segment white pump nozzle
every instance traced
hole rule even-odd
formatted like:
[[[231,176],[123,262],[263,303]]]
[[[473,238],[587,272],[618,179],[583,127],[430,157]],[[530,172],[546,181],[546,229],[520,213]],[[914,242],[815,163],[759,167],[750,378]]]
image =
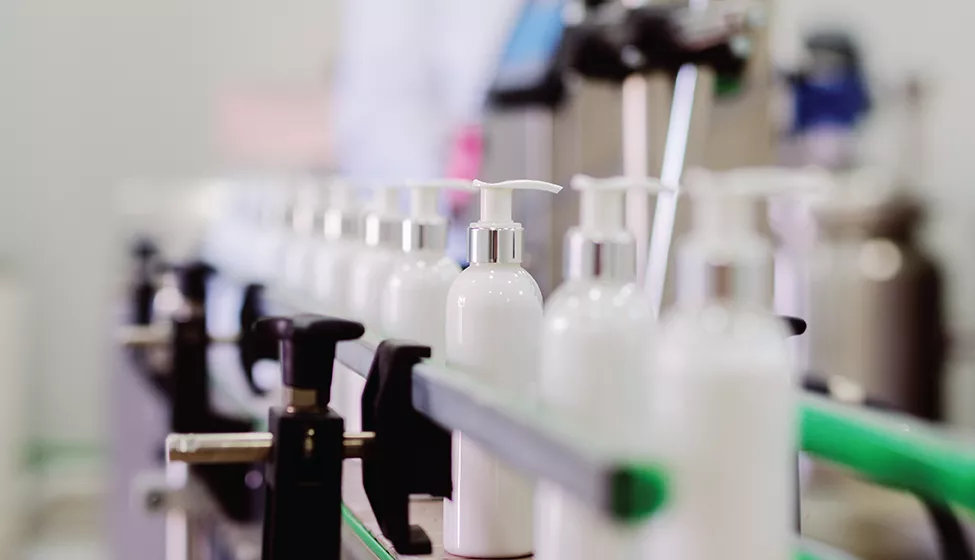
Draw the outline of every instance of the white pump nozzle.
[[[666,186],[658,178],[644,177],[630,177],[620,176],[604,178],[596,178],[586,175],[578,174],[572,178],[571,185],[574,190],[580,191],[580,226],[585,230],[602,230],[615,231],[624,230],[625,195],[628,190],[643,190],[649,192],[659,192],[665,190],[673,190]]]
[[[370,212],[380,216],[395,216],[400,213],[399,194],[398,189],[391,185],[374,185],[372,188],[372,194]]]
[[[741,234],[748,234],[754,230],[756,215],[755,200],[763,194],[759,189],[744,188],[730,174],[712,172],[701,169],[691,169],[686,174],[687,190],[694,202],[693,221],[695,231],[728,239]]]
[[[512,194],[514,190],[538,190],[553,193],[557,193],[563,188],[558,185],[542,181],[532,180],[512,180],[495,183],[490,183],[474,180],[472,186],[480,190],[480,201],[481,205],[479,225],[485,226],[514,224],[512,216]]]
[[[328,209],[332,210],[345,211],[353,210],[355,206],[355,190],[353,186],[345,180],[339,179],[333,179],[329,184],[327,188],[327,195]]]
[[[800,195],[814,195],[826,191],[834,182],[829,172],[822,168],[814,166],[799,168],[771,167],[750,167],[735,169],[725,173],[735,184],[735,188],[738,192],[748,195],[761,196]]]
[[[442,189],[473,191],[472,183],[468,179],[442,179],[406,182],[406,186],[410,189],[410,218],[415,221],[420,222],[438,221],[442,219],[438,211],[438,191]]]

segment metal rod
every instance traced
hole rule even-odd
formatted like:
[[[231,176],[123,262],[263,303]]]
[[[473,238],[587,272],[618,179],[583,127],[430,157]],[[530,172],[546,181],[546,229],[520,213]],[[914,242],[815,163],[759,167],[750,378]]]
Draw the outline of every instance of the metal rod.
[[[171,343],[171,328],[166,325],[153,325],[147,326],[127,325],[119,328],[116,334],[116,341],[123,346],[136,347],[159,346]],[[210,344],[236,344],[239,339],[239,335],[222,335],[220,336],[209,336]]]
[[[116,339],[119,344],[126,346],[148,346],[164,344],[169,342],[171,333],[171,329],[167,326],[159,325],[151,325],[147,326],[137,325],[125,325],[120,327],[116,334]]]
[[[237,463],[260,462],[267,459],[273,444],[273,435],[266,432],[252,432],[254,433],[218,434],[170,434],[166,439],[167,460],[172,461],[179,461],[193,464],[212,463]]]
[[[196,464],[217,464],[263,462],[269,457],[273,442],[273,434],[265,432],[244,433],[192,434],[170,434],[166,439],[167,460]],[[345,433],[343,444],[345,458],[362,458],[368,451],[369,445],[375,438],[374,432]]]
[[[343,443],[344,451],[344,457],[348,459],[355,458],[361,459],[368,453],[369,445],[375,438],[375,433],[371,432],[362,432],[351,434],[349,433],[345,434]]]
[[[623,175],[640,179],[649,175],[649,158],[648,93],[648,77],[635,74],[626,78],[622,86]],[[650,236],[649,209],[649,194],[641,189],[635,189],[626,193],[626,225],[636,241],[638,281],[642,281],[646,270],[647,242]]]

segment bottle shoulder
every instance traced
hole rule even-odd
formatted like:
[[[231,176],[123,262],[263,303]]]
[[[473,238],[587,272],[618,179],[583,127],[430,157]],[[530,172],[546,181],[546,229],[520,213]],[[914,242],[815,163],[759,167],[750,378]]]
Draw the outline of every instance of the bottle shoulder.
[[[406,254],[397,260],[393,267],[391,275],[391,280],[407,284],[420,283],[431,283],[440,284],[453,282],[461,272],[460,266],[446,256],[432,257],[422,257]]]
[[[566,328],[577,327],[591,329],[594,323],[603,326],[616,322],[628,325],[652,325],[655,321],[652,303],[645,293],[635,283],[626,284],[581,280],[566,282],[554,291],[546,303],[545,308],[546,321],[552,326],[561,325]]]
[[[487,264],[471,266],[460,273],[452,284],[448,298],[452,303],[462,299],[467,302],[476,300],[513,303],[521,301],[534,306],[541,307],[541,293],[535,280],[528,272],[519,266]]]
[[[662,318],[657,339],[658,355],[664,369],[695,370],[720,366],[736,373],[764,373],[772,370],[794,372],[795,364],[787,340],[790,334],[781,320],[771,314],[758,310],[736,309],[718,305],[711,305],[694,308],[676,308]]]

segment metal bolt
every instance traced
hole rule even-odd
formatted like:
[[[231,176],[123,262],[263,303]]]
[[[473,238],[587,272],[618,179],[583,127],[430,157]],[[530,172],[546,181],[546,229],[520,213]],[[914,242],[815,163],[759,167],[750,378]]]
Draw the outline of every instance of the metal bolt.
[[[344,454],[345,458],[362,458],[367,454],[369,445],[375,438],[375,432],[362,432],[353,434],[345,434],[343,443],[344,449]]]

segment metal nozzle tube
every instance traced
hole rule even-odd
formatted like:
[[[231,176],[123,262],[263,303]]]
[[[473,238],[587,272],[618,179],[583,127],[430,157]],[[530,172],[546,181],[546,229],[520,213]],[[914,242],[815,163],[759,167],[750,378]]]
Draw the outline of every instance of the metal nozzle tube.
[[[261,462],[268,458],[273,442],[273,434],[265,432],[254,432],[252,433],[224,434],[170,434],[166,439],[167,460],[172,461],[179,461],[192,464],[219,463],[238,463]]]

